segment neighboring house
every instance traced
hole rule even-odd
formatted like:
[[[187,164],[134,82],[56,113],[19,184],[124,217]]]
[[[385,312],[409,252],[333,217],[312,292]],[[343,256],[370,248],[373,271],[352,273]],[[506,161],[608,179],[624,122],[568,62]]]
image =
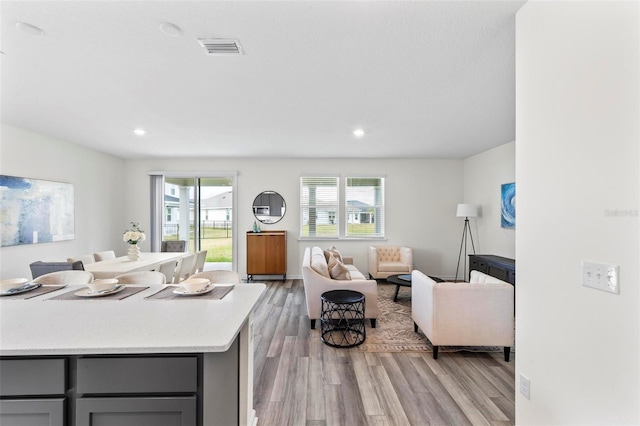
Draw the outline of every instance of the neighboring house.
[[[355,224],[362,223],[374,223],[373,212],[374,207],[368,204],[355,200],[350,200],[346,202],[348,206],[347,219],[347,223]],[[336,223],[336,211],[330,208],[323,208],[321,204],[317,204],[316,213],[316,225],[332,225]],[[306,210],[303,214],[303,222],[305,225],[309,223],[309,216]]]
[[[348,213],[347,223],[354,224],[365,224],[374,223],[374,206],[367,204],[357,200],[348,200],[347,202],[348,210],[347,215]]]
[[[213,222],[232,222],[232,207],[233,199],[231,190],[226,192],[201,200],[201,215],[200,220],[206,222],[205,225],[213,226]],[[179,186],[166,183],[165,188],[164,202],[165,204],[165,215],[164,219],[165,235],[170,234],[178,234],[178,229],[180,222],[180,209]],[[189,220],[191,224],[194,219],[193,201],[189,200]]]
[[[226,191],[226,192],[201,200],[201,220],[206,221],[232,221],[232,208],[233,196],[232,191]]]

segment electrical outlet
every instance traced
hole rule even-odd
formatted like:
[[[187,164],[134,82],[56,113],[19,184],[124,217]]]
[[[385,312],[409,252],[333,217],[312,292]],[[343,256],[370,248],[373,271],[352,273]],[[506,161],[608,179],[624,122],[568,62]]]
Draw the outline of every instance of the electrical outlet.
[[[582,285],[604,291],[616,294],[619,294],[619,267],[613,265],[601,264],[584,261],[582,263]]]
[[[520,384],[519,388],[520,392],[525,398],[530,399],[530,381],[527,377],[520,373],[519,378],[519,384]]]

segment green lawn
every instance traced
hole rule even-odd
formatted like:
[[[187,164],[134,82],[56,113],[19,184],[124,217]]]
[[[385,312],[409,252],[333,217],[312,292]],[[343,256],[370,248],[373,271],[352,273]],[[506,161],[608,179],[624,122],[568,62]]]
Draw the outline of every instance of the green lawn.
[[[206,262],[232,262],[232,238],[209,238],[207,239],[201,239],[201,245],[203,250],[207,250],[207,255]]]
[[[202,250],[207,250],[207,255],[206,262],[232,262],[232,229],[207,228],[203,228],[202,233],[201,246]],[[176,234],[163,236],[165,240],[177,240],[178,236]],[[189,240],[193,242],[193,229],[190,230]]]
[[[347,224],[347,232],[349,236],[365,235],[368,236],[375,232],[375,224]],[[334,236],[338,234],[337,225],[333,224],[334,225],[316,225],[316,231],[315,236],[322,237],[330,237]],[[308,225],[305,225],[302,230],[302,236],[309,236],[309,229]]]

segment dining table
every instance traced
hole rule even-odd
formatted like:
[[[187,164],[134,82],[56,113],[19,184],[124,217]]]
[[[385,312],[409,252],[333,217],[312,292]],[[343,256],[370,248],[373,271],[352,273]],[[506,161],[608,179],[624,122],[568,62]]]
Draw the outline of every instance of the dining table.
[[[177,260],[189,254],[185,252],[142,252],[137,260],[132,260],[125,256],[115,258],[96,262],[84,265],[84,269],[92,273],[95,279],[113,278],[119,275],[132,272],[157,270],[162,263],[172,260]]]

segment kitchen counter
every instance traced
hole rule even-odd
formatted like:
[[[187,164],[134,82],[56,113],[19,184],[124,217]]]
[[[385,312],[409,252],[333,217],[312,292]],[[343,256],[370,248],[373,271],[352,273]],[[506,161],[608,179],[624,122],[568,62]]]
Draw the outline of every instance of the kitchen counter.
[[[127,405],[127,412],[138,409],[148,412],[160,392],[150,386],[156,379],[139,376],[144,386],[134,386],[138,391],[123,390],[123,398],[117,399],[119,390],[95,391],[99,399],[89,392],[83,393],[83,387],[91,389],[92,383],[82,384],[81,366],[110,365],[114,362],[141,366],[164,365],[183,367],[183,358],[193,359],[198,379],[191,397],[197,402],[197,412],[192,416],[196,423],[183,422],[177,424],[211,425],[216,424],[252,424],[256,421],[252,405],[253,338],[252,311],[265,289],[265,284],[239,284],[221,300],[189,298],[174,300],[157,300],[144,298],[157,292],[160,286],[154,286],[121,300],[102,300],[95,298],[80,300],[49,300],[65,292],[82,289],[84,286],[71,286],[27,300],[0,300],[0,361],[8,372],[15,362],[49,362],[57,357],[64,360],[65,391],[49,396],[65,401],[63,424],[85,424],[102,409],[121,415],[118,410]],[[22,390],[14,401],[7,398],[8,381],[2,378],[2,416],[14,409],[21,412],[25,409],[14,405],[41,401],[43,392],[36,389],[37,401],[28,398]],[[162,398],[173,397],[178,404],[189,397],[183,389],[174,395],[170,392]],[[101,404],[122,399],[124,406],[104,408]],[[163,371],[150,371],[149,376],[163,375]],[[143,424],[139,418],[134,416],[134,424]],[[154,417],[149,424],[160,420]],[[105,382],[94,378],[95,383]],[[133,371],[144,371],[136,367]]]
[[[219,352],[228,350],[265,288],[264,284],[237,284],[232,291],[221,300],[197,300],[191,299],[166,301],[143,299],[157,291],[159,287],[153,287],[122,300],[100,300],[96,298],[75,301],[61,300],[47,300],[60,294],[83,286],[69,287],[28,300],[5,300],[0,297],[0,356],[17,355],[94,354],[209,352]]]

